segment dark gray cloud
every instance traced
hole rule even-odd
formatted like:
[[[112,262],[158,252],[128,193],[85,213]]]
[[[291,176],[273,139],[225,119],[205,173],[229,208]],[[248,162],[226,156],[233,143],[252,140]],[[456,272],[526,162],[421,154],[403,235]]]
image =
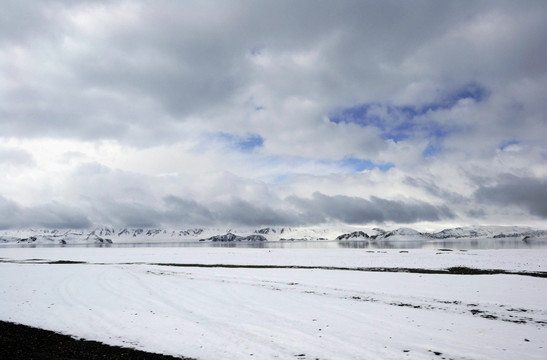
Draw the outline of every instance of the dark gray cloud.
[[[215,223],[216,215],[209,209],[205,206],[200,204],[193,200],[187,200],[171,195],[164,197],[164,199],[167,208],[164,215],[167,222],[173,224],[182,223],[186,224],[205,225],[211,225]]]
[[[475,193],[475,197],[478,202],[482,202],[491,203],[503,206],[515,206],[523,208],[531,214],[542,218],[547,219],[547,180],[538,178],[526,177],[520,177],[513,175],[507,174],[500,177],[495,185],[481,185]]]
[[[115,221],[118,225],[136,227],[150,227],[162,225],[177,226],[196,226],[229,225],[259,227],[264,226],[283,226],[316,225],[332,222],[340,222],[352,224],[365,224],[389,222],[410,223],[421,221],[437,221],[441,219],[453,218],[454,214],[445,206],[437,207],[424,202],[418,201],[405,202],[388,200],[372,197],[368,200],[362,198],[342,196],[329,196],[319,193],[314,193],[312,198],[308,199],[292,196],[286,200],[294,207],[290,209],[276,209],[272,206],[257,204],[235,197],[227,202],[214,202],[203,204],[171,195],[164,198],[164,207],[158,210],[152,206],[139,203],[109,204],[109,209],[105,212],[108,218]]]
[[[164,198],[163,206],[135,201],[131,202],[123,202],[111,200],[107,201],[98,201],[94,203],[95,219],[101,224],[110,224],[118,226],[131,227],[186,226],[206,226],[225,225],[248,226],[254,227],[283,225],[287,226],[302,225],[296,213],[289,211],[276,210],[268,206],[255,204],[241,199],[235,198],[228,202],[213,202],[204,204],[170,195]]]
[[[243,224],[251,226],[274,225],[295,225],[295,218],[289,213],[276,210],[267,206],[255,204],[241,199],[233,199],[225,208],[219,209],[220,217],[221,221],[234,224]]]
[[[14,202],[9,200],[2,196],[0,196],[0,228],[4,229],[7,228],[17,228],[21,212],[20,207]]]
[[[100,209],[100,215],[102,218],[102,223],[113,224],[129,227],[156,227],[160,225],[163,219],[162,214],[156,210],[153,206],[139,202],[126,202],[106,201]]]
[[[467,216],[471,218],[476,219],[484,218],[487,214],[483,209],[471,209],[467,211]]]
[[[187,200],[173,196],[169,196],[165,198],[165,202],[168,208],[164,213],[164,220],[169,223],[174,224],[181,224],[179,223],[201,225],[224,224],[255,226],[296,225],[298,220],[293,213],[273,209],[271,207],[252,203],[238,198],[234,198],[230,201],[226,203],[215,202],[208,205],[200,204],[192,200]]]
[[[89,228],[92,224],[86,215],[79,209],[54,202],[45,204],[27,207],[21,206],[15,202],[0,196],[0,228],[4,229],[36,227],[58,229],[72,229]]]
[[[23,226],[25,222],[31,225],[49,228],[70,228],[72,229],[87,228],[92,225],[86,214],[76,208],[53,202],[52,203],[25,208],[24,207],[21,222]]]
[[[294,196],[289,197],[287,200],[293,204],[313,222],[318,223],[336,221],[353,224],[364,224],[388,222],[407,223],[412,223],[420,221],[437,221],[441,219],[453,218],[455,216],[448,207],[444,206],[437,207],[421,201],[416,201],[406,202],[382,199],[374,196],[369,200],[358,197],[351,197],[339,195],[334,196],[330,196],[315,192],[311,199],[307,199]]]

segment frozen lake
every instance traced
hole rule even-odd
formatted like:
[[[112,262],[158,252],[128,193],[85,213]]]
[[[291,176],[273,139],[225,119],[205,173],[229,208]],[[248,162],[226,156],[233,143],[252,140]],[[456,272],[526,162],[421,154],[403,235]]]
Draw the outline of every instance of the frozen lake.
[[[362,241],[358,240],[340,241],[327,240],[291,241],[242,241],[220,242],[203,241],[199,242],[179,241],[164,241],[160,239],[143,242],[117,242],[110,244],[2,244],[2,247],[86,247],[92,248],[97,247],[120,247],[124,248],[135,247],[213,247],[236,248],[264,248],[268,249],[285,248],[328,248],[332,249],[343,248],[368,249],[437,249],[442,248],[455,250],[460,249],[547,249],[547,239],[542,238],[525,241],[519,238],[494,239],[490,238],[479,238],[475,239],[451,239],[441,240],[433,239],[424,241],[420,240],[380,241]]]

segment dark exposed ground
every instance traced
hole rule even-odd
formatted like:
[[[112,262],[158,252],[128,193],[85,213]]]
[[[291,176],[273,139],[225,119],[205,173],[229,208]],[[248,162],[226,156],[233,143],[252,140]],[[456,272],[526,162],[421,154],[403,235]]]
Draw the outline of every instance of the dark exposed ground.
[[[175,357],[159,354],[145,352],[128,348],[107,345],[95,341],[79,340],[66,335],[62,335],[54,332],[12,323],[0,321],[0,359],[13,360],[21,359],[30,360],[37,360],[54,359],[58,360],[79,359],[105,359],[114,360],[121,359],[142,360],[146,359],[159,360],[181,359],[188,360],[193,359],[182,357]]]
[[[8,260],[0,258],[0,263],[35,264],[68,265],[80,264],[91,265],[145,265],[196,268],[235,268],[258,269],[284,269],[323,270],[357,271],[368,272],[394,272],[428,274],[453,275],[515,275],[547,278],[547,272],[541,271],[514,271],[499,269],[485,269],[471,268],[463,266],[456,266],[443,269],[410,268],[396,267],[347,267],[325,266],[303,265],[273,265],[233,264],[214,264],[190,263],[97,263],[81,261],[59,260],[54,261],[42,259]],[[449,249],[440,249],[440,251],[446,251]]]

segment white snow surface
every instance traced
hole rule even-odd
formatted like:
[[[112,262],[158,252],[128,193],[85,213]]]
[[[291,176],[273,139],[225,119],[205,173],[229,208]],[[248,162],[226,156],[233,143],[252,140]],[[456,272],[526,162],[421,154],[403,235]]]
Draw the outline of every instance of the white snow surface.
[[[468,251],[396,250],[369,251],[360,249],[153,248],[3,248],[0,252],[0,319],[48,329],[79,337],[161,353],[206,359],[442,359],[544,359],[547,352],[547,279],[520,275],[451,275],[354,271],[350,268],[371,267],[441,269],[456,266],[517,271],[547,271],[547,250],[472,250]],[[349,268],[348,270],[226,267],[205,268],[173,266],[177,264],[290,265]]]

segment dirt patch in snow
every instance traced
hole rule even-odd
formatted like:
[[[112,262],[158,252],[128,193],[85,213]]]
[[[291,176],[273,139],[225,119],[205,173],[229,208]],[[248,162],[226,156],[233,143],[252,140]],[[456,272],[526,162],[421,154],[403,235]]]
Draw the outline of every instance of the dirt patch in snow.
[[[138,359],[165,360],[173,359],[194,360],[186,357],[176,357],[154,353],[150,353],[134,349],[107,345],[99,342],[77,339],[70,336],[60,334],[50,331],[8,322],[0,321],[0,358],[5,359],[56,359],[60,360],[77,359],[108,359],[112,360],[123,359]]]

